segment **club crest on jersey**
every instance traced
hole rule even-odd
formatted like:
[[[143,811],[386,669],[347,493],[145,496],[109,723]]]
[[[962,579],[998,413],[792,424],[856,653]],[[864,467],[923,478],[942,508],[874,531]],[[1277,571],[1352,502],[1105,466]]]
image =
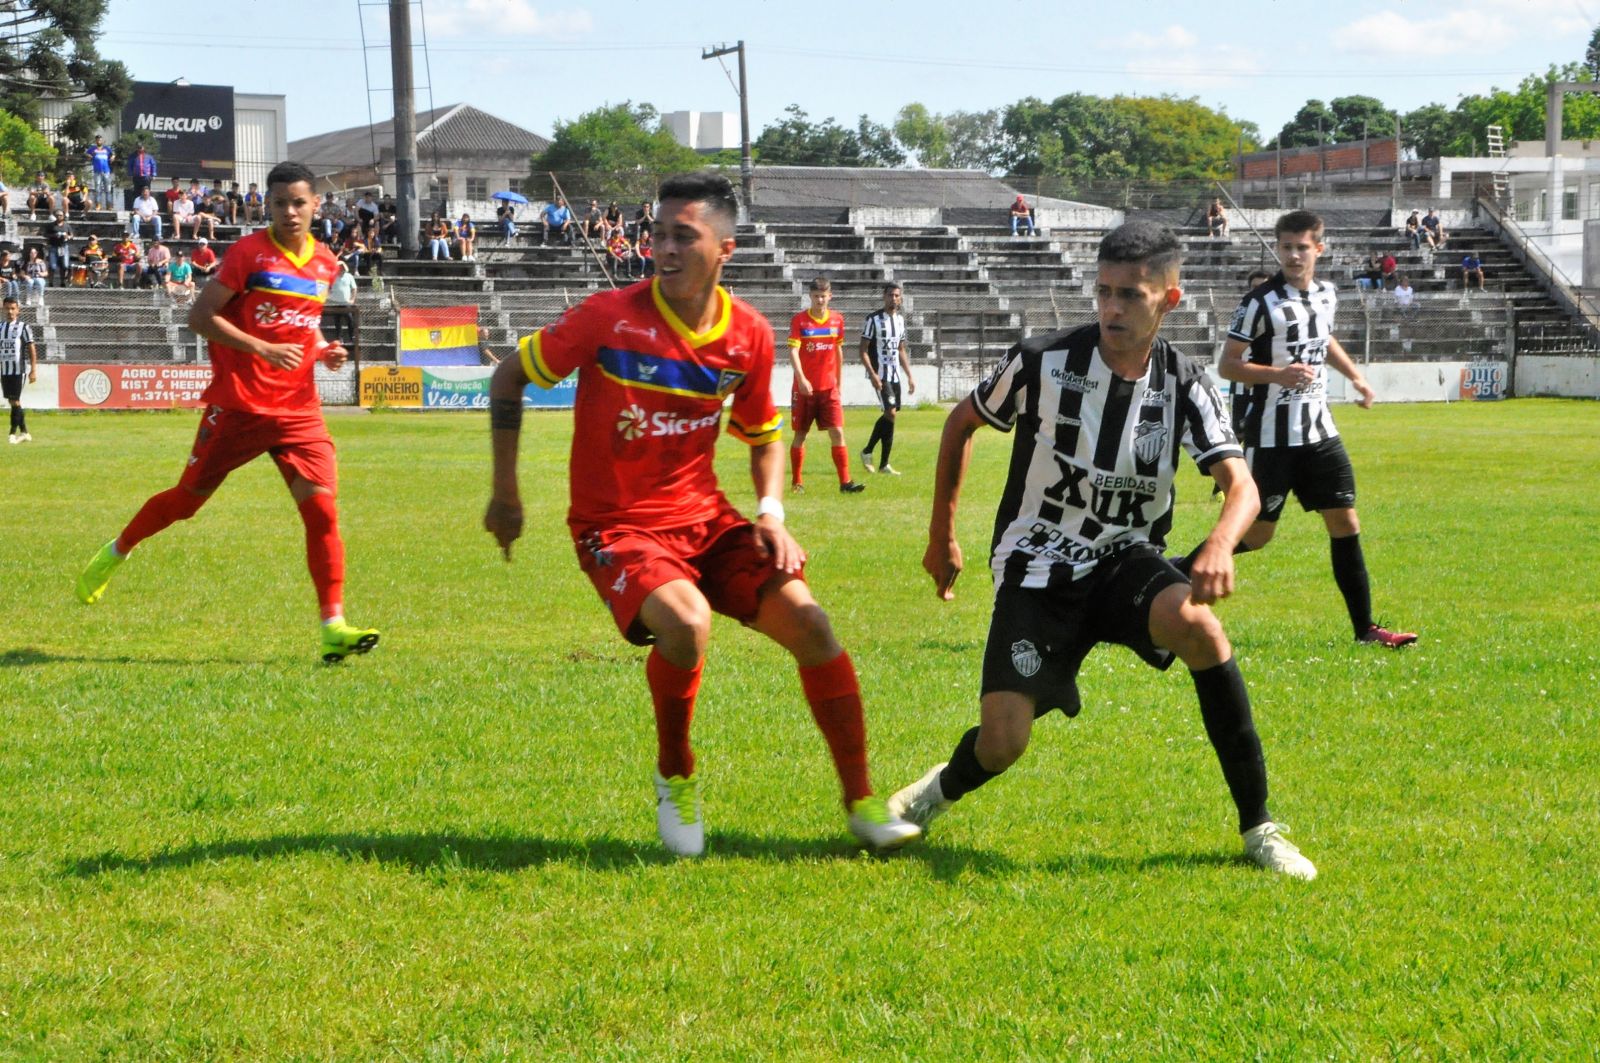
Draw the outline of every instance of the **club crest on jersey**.
[[[1155,462],[1166,448],[1168,436],[1167,428],[1164,422],[1142,421],[1136,426],[1133,443],[1133,447],[1136,457],[1143,462]]]
[[[326,298],[330,290],[330,285],[328,281],[320,279],[316,281],[316,291],[319,298]]]
[[[1037,673],[1042,665],[1042,657],[1032,642],[1027,640],[1018,640],[1012,644],[1012,662],[1017,672],[1024,677],[1032,677]]]
[[[719,374],[716,389],[718,397],[725,397],[737,388],[747,374],[743,371],[728,369],[722,369]]]
[[[628,441],[636,440],[644,436],[647,430],[647,413],[642,406],[635,404],[622,410],[619,414],[616,429]]]

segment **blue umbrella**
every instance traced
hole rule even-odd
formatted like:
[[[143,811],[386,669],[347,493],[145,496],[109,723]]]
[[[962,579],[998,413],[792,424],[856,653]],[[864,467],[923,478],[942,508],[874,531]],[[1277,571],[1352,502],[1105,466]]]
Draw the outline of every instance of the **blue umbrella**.
[[[513,191],[506,190],[494,192],[491,199],[508,201],[515,203],[526,204],[529,202],[526,197]]]

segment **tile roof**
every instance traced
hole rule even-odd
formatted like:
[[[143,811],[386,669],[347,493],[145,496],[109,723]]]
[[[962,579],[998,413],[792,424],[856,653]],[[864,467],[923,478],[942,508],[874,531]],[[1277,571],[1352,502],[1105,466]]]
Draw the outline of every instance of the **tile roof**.
[[[548,139],[464,103],[416,113],[418,154],[436,150],[442,154],[531,155],[546,150]],[[301,138],[288,144],[289,157],[310,167],[317,175],[373,165],[374,144],[379,155],[393,148],[393,118],[368,126],[359,126]]]

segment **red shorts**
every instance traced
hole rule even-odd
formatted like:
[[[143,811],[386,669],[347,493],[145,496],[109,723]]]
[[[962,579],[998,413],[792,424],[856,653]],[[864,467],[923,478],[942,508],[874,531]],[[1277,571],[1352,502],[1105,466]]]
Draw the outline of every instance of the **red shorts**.
[[[614,526],[575,532],[575,546],[582,570],[590,579],[624,637],[635,645],[648,645],[655,639],[638,619],[644,600],[655,590],[672,580],[687,579],[701,591],[714,611],[747,624],[755,619],[762,591],[779,573],[770,556],[763,554],[756,539],[754,525],[729,507],[705,523],[667,529]]]
[[[203,495],[215,490],[229,474],[264,453],[270,454],[287,484],[299,476],[316,485],[337,490],[335,449],[320,411],[288,415],[267,415],[212,406],[206,406],[180,486]]]
[[[822,429],[842,428],[844,424],[839,388],[815,391],[808,397],[795,392],[792,396],[792,425],[794,432],[808,432],[813,423]]]

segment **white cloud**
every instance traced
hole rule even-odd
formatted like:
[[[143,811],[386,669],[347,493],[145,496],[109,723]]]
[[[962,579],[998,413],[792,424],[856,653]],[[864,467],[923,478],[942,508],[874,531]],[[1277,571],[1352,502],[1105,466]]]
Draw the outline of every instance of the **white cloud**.
[[[1438,17],[1413,19],[1393,11],[1380,12],[1334,30],[1331,39],[1334,48],[1344,53],[1395,56],[1459,54],[1494,55],[1517,33],[1498,15],[1481,8],[1473,10],[1456,10]]]
[[[1127,73],[1141,80],[1158,84],[1163,92],[1199,92],[1242,82],[1261,69],[1259,56],[1247,48],[1225,43],[1202,41],[1200,36],[1181,25],[1173,24],[1156,33],[1135,32],[1105,43],[1106,49],[1120,51],[1128,56],[1125,68]]]
[[[427,15],[429,35],[440,37],[462,37],[480,35],[495,37],[538,37],[568,39],[592,32],[594,25],[591,13],[582,9],[545,14],[529,0],[444,0],[429,7]]]

